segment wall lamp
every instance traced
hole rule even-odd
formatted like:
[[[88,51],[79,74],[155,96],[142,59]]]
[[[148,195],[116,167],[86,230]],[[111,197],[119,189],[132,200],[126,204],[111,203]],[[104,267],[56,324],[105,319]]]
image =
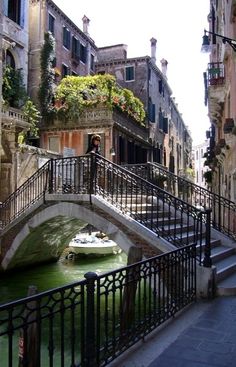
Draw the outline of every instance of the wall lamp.
[[[205,53],[210,52],[211,49],[210,44],[210,40],[209,35],[211,34],[214,36],[212,37],[217,37],[221,38],[223,43],[226,44],[226,43],[230,45],[236,53],[236,40],[223,36],[214,32],[204,30],[204,33],[202,46],[201,51]]]
[[[115,151],[113,147],[110,149],[110,152],[111,156],[115,156]]]

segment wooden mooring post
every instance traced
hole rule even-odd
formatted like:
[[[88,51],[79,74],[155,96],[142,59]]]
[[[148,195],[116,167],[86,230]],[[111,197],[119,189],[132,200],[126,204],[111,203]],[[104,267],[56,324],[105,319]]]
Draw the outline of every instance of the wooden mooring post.
[[[19,361],[18,367],[40,367],[40,357],[39,359],[40,351],[39,338],[37,320],[37,301],[32,301],[28,303],[27,302],[23,317],[25,324],[20,331],[19,344],[19,349],[18,353]],[[33,286],[29,286],[27,296],[32,296],[37,294],[37,287]]]
[[[131,268],[127,270],[126,283],[124,290],[123,301],[121,315],[121,334],[125,333],[130,327],[133,324],[135,311],[135,300],[138,278],[139,280],[139,265]],[[142,249],[134,246],[131,246],[128,253],[127,265],[131,265],[138,262],[142,261]]]

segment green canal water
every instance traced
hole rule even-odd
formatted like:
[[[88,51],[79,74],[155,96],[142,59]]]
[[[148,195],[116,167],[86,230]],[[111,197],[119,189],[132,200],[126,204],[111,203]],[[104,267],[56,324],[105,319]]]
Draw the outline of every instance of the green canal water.
[[[4,304],[24,297],[26,296],[30,285],[36,286],[39,292],[48,290],[69,284],[84,279],[84,274],[91,271],[100,274],[108,272],[122,267],[127,264],[127,255],[123,252],[120,254],[94,258],[89,257],[83,258],[79,258],[75,260],[68,260],[62,259],[55,263],[34,267],[29,269],[21,270],[1,276],[0,281],[0,304]],[[60,331],[61,315],[54,315],[53,322],[54,351],[53,354],[53,366],[61,366],[61,358],[60,340],[61,336]],[[42,329],[42,340],[40,348],[41,352],[41,362],[40,366],[45,367],[51,366],[48,350],[49,342],[49,334],[47,320],[44,320],[41,325]],[[63,358],[66,366],[71,366],[71,345],[66,341],[70,339],[70,333],[71,321],[69,313],[64,314],[65,328],[63,336],[65,342]],[[10,365],[8,363],[9,359],[9,342],[6,335],[0,338],[0,367],[6,367]],[[18,367],[19,355],[19,330],[16,330],[12,339],[13,346],[12,350],[13,354],[13,365]],[[75,356],[79,364],[80,358],[80,348],[77,347]],[[79,317],[77,314],[75,323],[78,330],[79,328]],[[0,335],[2,330],[2,326],[0,326]]]
[[[6,303],[27,296],[28,286],[32,285],[36,286],[39,292],[51,289],[72,283],[83,279],[86,272],[95,272],[98,274],[105,273],[122,267],[127,264],[127,256],[123,251],[121,254],[101,257],[93,258],[89,257],[72,260],[68,260],[62,259],[55,263],[39,266],[24,270],[19,270],[0,277],[0,304]]]

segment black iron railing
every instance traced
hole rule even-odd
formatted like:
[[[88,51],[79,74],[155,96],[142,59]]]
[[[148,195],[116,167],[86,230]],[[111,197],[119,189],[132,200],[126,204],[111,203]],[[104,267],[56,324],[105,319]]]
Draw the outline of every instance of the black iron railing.
[[[209,212],[201,210],[164,190],[143,178],[118,165],[115,164],[96,154],[92,154],[87,156],[52,159],[29,180],[16,191],[7,201],[2,204],[1,211],[2,226],[10,223],[22,213],[35,203],[36,198],[44,197],[46,193],[57,194],[80,194],[89,193],[92,202],[92,195],[96,195],[110,203],[122,213],[131,217],[153,232],[159,237],[161,237],[172,243],[175,247],[180,247],[195,243],[197,243],[199,248],[199,262],[202,263],[203,246],[207,254],[210,254],[210,232],[206,237],[205,224],[210,217]],[[22,200],[24,198],[22,205],[19,210],[18,202]],[[34,185],[39,188],[35,193]]]
[[[0,230],[4,228],[18,218],[40,200],[45,198],[45,193],[55,192],[66,193],[70,193],[74,192],[79,193],[88,193],[90,181],[89,177],[90,173],[90,157],[75,157],[56,159],[51,159],[46,163],[37,171],[22,185],[3,202],[0,205]]]
[[[124,167],[130,171],[159,186],[160,185],[168,192],[175,196],[180,198],[184,201],[194,206],[205,209],[211,209],[211,223],[212,227],[233,239],[236,240],[236,206],[235,202],[231,201],[208,190],[180,176],[178,176],[170,172],[162,166],[156,163],[152,163],[148,162],[147,164],[125,165]]]
[[[47,190],[48,183],[49,163],[47,162],[37,171],[23,184],[14,192],[2,203],[0,205],[0,230],[4,228],[22,214],[26,212],[30,207],[44,197],[45,193]]]
[[[80,367],[92,367],[105,366],[147,335],[157,327],[172,317],[186,306],[196,300],[196,245],[191,245],[99,276],[94,273],[85,273],[85,280],[38,294],[6,304],[0,306],[0,352],[1,366],[38,367],[63,367],[67,366]]]

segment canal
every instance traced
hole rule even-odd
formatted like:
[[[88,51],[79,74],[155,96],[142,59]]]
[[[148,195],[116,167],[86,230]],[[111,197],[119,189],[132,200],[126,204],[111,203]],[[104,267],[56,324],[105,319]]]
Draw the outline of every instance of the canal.
[[[98,257],[89,257],[79,258],[75,260],[67,260],[63,258],[56,263],[43,265],[23,270],[22,269],[15,272],[4,275],[2,273],[0,280],[0,304],[6,303],[27,296],[28,286],[32,285],[36,286],[39,292],[51,289],[84,279],[84,274],[88,272],[95,272],[98,274],[104,273],[127,265],[127,256],[123,251],[121,254]]]

